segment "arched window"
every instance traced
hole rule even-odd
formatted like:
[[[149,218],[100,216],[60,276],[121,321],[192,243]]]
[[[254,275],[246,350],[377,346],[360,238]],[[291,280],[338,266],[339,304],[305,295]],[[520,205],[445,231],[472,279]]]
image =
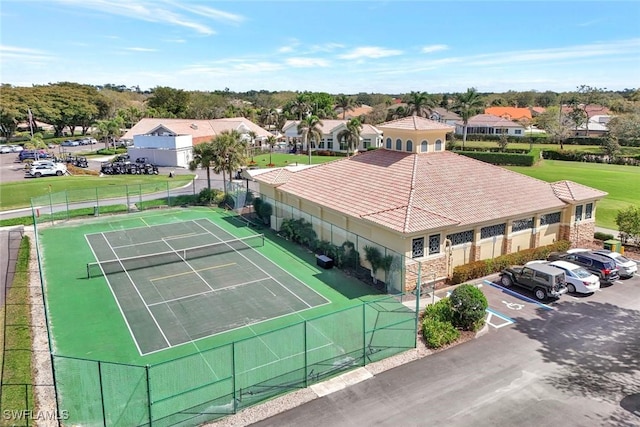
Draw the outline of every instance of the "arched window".
[[[425,140],[424,139],[421,143],[421,152],[427,152],[428,150],[428,142]]]
[[[411,140],[408,140],[406,144],[406,151],[410,152],[414,151],[413,150],[412,144],[413,144]]]
[[[402,149],[402,143],[401,139],[397,139],[396,142],[396,150],[401,151]]]
[[[391,138],[387,138],[386,141],[386,147],[387,149],[391,149],[392,147],[392,142]]]
[[[435,143],[435,151],[442,151],[442,141],[438,139]]]

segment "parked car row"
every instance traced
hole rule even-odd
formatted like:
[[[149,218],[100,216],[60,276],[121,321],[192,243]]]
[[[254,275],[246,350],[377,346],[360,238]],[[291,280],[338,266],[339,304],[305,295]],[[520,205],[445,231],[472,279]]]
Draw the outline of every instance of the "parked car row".
[[[19,145],[1,145],[0,148],[0,153],[3,154],[19,152],[23,151],[23,147]]]
[[[84,145],[88,145],[97,144],[98,142],[95,138],[91,138],[88,137],[79,139],[71,140],[67,140],[63,141],[60,145],[66,147],[71,147]]]
[[[514,266],[503,270],[500,274],[500,282],[503,286],[508,287],[515,285],[532,291],[537,299],[558,298],[563,294],[568,292],[572,293],[591,294],[600,289],[602,284],[611,284],[623,277],[628,279],[637,273],[638,267],[635,261],[630,260],[619,253],[604,249],[592,251],[585,249],[573,249],[566,252],[555,252],[550,254],[546,260],[536,260],[528,262],[525,266]]]
[[[33,177],[38,178],[44,176],[61,176],[67,173],[67,168],[65,164],[56,162],[49,160],[39,160],[33,162],[30,167],[25,173],[25,177]]]

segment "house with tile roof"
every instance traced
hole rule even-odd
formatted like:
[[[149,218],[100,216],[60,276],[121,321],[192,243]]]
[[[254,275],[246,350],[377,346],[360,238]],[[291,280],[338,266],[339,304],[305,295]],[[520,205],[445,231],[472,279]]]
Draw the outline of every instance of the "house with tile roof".
[[[467,125],[467,134],[470,135],[474,134],[489,135],[500,135],[505,134],[509,136],[513,136],[520,137],[525,136],[525,128],[522,124],[497,116],[489,114],[479,114],[470,118]],[[455,124],[455,130],[456,134],[463,134],[464,125],[463,121],[457,121]]]
[[[548,183],[445,150],[444,140],[453,127],[421,117],[412,116],[379,125],[384,134],[384,147],[331,162],[295,170],[279,168],[255,176],[262,199],[273,205],[271,226],[278,231],[285,220],[302,218],[311,223],[319,239],[341,246],[347,241],[353,243],[360,256],[362,266],[370,267],[364,256],[366,246],[378,247],[382,253],[393,257],[392,268],[387,272],[377,271],[378,280],[385,281],[390,292],[412,291],[419,284],[440,282],[451,276],[454,267],[476,260],[489,259],[500,255],[549,244],[561,239],[567,239],[579,246],[592,240],[595,227],[596,203],[607,193],[569,181]]]
[[[124,134],[120,139],[133,141],[133,146],[128,148],[128,153],[132,158],[145,157],[158,166],[188,167],[189,163],[193,158],[192,150],[194,146],[211,140],[225,131],[236,130],[241,133],[243,139],[250,141],[249,133],[253,131],[257,136],[252,143],[262,145],[266,140],[272,134],[244,117],[206,120],[154,118],[143,118]]]
[[[455,126],[456,122],[461,120],[461,117],[456,113],[445,109],[441,107],[437,107],[432,109],[429,118],[432,120],[451,125]]]
[[[507,107],[489,107],[485,109],[484,113],[496,116],[501,117],[508,120],[515,121],[525,124],[531,121],[532,117],[532,113],[529,108]]]
[[[343,153],[347,153],[347,147],[345,142],[337,139],[341,131],[346,130],[346,124],[349,120],[337,120],[323,119],[320,127],[323,135],[322,139],[318,145],[312,149]],[[360,142],[354,151],[365,151],[370,148],[376,148],[381,146],[382,138],[382,131],[370,124],[362,124]],[[291,145],[298,146],[305,151],[308,147],[302,147],[303,142],[301,135],[298,131],[299,120],[287,120],[283,126],[282,132],[287,141]]]

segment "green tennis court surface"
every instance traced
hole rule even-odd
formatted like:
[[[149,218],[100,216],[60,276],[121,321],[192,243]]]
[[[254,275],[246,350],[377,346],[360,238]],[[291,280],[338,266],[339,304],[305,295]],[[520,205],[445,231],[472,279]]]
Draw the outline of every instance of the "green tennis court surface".
[[[112,292],[140,354],[144,355],[194,341],[220,333],[329,303],[325,298],[311,289],[258,252],[253,248],[263,246],[263,235],[236,238],[206,218],[176,223],[89,234],[85,236],[97,262],[87,264],[88,276],[103,276]]]

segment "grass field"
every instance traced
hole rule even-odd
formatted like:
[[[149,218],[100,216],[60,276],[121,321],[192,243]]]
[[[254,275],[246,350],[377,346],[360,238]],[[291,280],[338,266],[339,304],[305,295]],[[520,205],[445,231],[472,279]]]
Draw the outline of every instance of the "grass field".
[[[103,177],[93,176],[69,176],[35,179],[29,179],[7,182],[0,185],[0,198],[3,210],[22,208],[30,206],[31,198],[35,197],[44,196],[50,193],[62,192],[66,190],[89,190],[97,188],[120,187],[127,185],[133,186],[141,184],[160,183],[165,184],[167,180],[166,176],[154,175],[124,175]],[[170,188],[177,188],[191,181],[195,175],[178,175],[169,182]]]
[[[585,145],[565,144],[563,148],[566,151],[582,151],[596,154],[598,153],[602,153],[602,149],[600,146],[592,145]],[[467,141],[464,147],[495,148],[498,146],[496,142],[490,141]],[[640,147],[621,147],[621,151],[620,154],[625,156],[640,155]],[[560,150],[560,146],[557,144],[541,143],[534,143],[532,148],[538,148],[544,150]],[[523,142],[521,143],[509,143],[506,149],[519,149],[528,150],[531,145],[527,142]],[[456,141],[456,149],[461,149],[461,141]]]
[[[618,211],[627,207],[640,205],[640,168],[629,166],[592,163],[573,162],[545,160],[532,167],[508,167],[508,169],[548,182],[567,180],[572,181],[607,192],[607,196],[597,204],[596,219],[596,224],[601,227],[613,229],[618,229],[615,220]]]
[[[271,154],[267,153],[254,156],[253,160],[258,167],[267,167],[270,161],[276,166],[272,167],[281,167],[293,165],[308,165],[308,155],[304,154],[292,154],[279,152],[275,152]],[[312,155],[311,160],[312,164],[320,164],[344,158],[346,156],[320,156]]]

